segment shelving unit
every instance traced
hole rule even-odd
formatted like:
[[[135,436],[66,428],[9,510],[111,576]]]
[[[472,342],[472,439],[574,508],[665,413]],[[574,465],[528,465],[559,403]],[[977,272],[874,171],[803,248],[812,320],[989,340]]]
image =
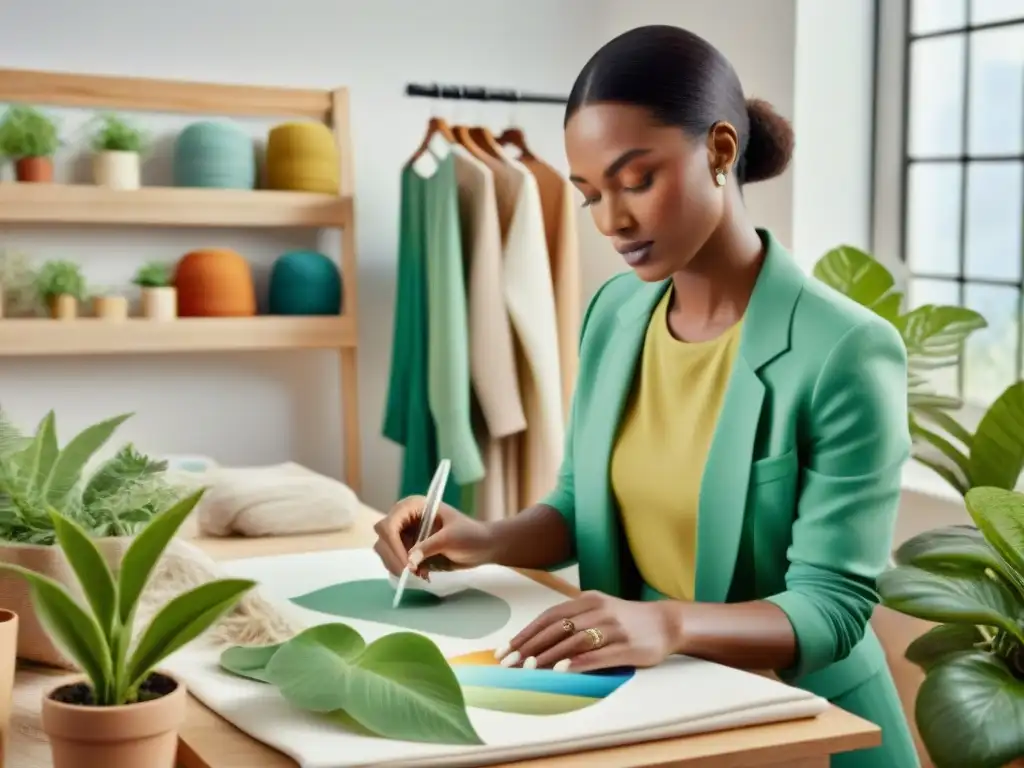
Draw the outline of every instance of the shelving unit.
[[[0,183],[0,223],[60,226],[122,226],[257,228],[284,227],[335,228],[341,229],[342,314],[338,316],[260,316],[249,318],[185,318],[164,322],[136,319],[121,322],[100,320],[0,319],[0,357],[29,357],[67,355],[156,354],[251,350],[334,349],[339,355],[343,445],[345,458],[344,479],[357,493],[361,490],[361,459],[358,396],[358,298],[353,166],[347,89],[308,90],[0,69],[0,102],[67,107],[237,117],[272,117],[309,119],[323,122],[334,131],[340,154],[341,182],[339,195],[292,192],[150,187],[127,192],[84,185]]]

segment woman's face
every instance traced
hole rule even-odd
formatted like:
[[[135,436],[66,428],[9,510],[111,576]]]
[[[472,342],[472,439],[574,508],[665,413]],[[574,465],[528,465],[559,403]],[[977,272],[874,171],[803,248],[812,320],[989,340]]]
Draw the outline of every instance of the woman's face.
[[[609,238],[630,267],[645,281],[660,281],[687,267],[721,222],[725,209],[725,188],[715,185],[715,151],[707,144],[689,138],[679,127],[661,125],[643,108],[620,104],[596,103],[583,107],[571,117],[564,132],[571,179],[580,191],[599,231]]]

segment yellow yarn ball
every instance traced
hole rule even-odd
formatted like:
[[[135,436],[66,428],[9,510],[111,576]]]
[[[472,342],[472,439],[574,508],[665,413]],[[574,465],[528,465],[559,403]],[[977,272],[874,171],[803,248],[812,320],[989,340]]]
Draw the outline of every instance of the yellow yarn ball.
[[[338,149],[333,132],[325,124],[309,122],[294,122],[277,125],[269,131],[266,153],[266,181],[268,189],[317,192],[338,195],[340,184],[340,162]]]

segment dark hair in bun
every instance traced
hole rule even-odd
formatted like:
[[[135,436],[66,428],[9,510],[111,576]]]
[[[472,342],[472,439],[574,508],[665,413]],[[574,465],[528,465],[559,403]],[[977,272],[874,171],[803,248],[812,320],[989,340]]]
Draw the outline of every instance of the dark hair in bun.
[[[570,94],[565,114],[565,123],[584,105],[597,102],[618,102],[647,108],[663,124],[678,126],[694,137],[704,138],[716,122],[726,121],[735,128],[739,137],[739,159],[732,172],[741,184],[765,180],[781,174],[791,161],[795,138],[790,124],[765,101],[746,98],[738,77],[728,60],[709,42],[687,30],[671,26],[653,25],[635,28],[616,37],[597,51],[580,72]]]

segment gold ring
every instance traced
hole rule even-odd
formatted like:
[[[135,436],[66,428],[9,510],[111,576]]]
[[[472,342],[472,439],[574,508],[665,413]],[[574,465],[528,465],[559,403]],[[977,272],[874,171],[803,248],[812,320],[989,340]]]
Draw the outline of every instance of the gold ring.
[[[569,618],[564,618],[561,623],[562,628],[566,634],[571,635],[575,634],[575,626],[573,622]]]
[[[591,639],[592,648],[596,649],[601,647],[604,643],[604,636],[600,629],[594,628],[589,628],[584,631]]]

